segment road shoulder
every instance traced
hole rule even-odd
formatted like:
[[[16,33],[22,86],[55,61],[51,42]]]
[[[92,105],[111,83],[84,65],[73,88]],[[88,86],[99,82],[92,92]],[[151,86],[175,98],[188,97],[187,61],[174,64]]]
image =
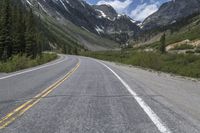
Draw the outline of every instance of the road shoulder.
[[[163,119],[170,122],[175,118],[177,119],[173,121],[181,121],[183,118],[184,120],[183,124],[177,123],[178,127],[178,125],[189,128],[188,125],[193,126],[195,131],[195,129],[200,129],[199,122],[200,124],[200,96],[199,98],[200,92],[200,82],[196,80],[193,80],[177,76],[171,76],[170,74],[154,72],[134,67],[126,65],[123,65],[104,61],[108,65],[120,75],[124,79],[126,79],[126,81],[131,87],[135,91],[154,109],[152,110],[157,110],[158,115]],[[170,128],[174,128],[172,124]]]

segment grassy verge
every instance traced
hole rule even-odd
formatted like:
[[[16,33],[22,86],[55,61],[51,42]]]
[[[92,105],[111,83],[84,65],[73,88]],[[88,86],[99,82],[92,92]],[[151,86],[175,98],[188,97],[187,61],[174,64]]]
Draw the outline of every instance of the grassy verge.
[[[121,53],[120,51],[116,51],[96,52],[87,52],[81,53],[81,55],[109,61],[119,62],[136,66],[140,66],[146,68],[154,69],[154,70],[166,72],[195,78],[200,78],[200,56],[195,55],[191,54],[164,54],[148,52],[140,52],[132,50]]]
[[[46,63],[53,60],[57,58],[57,54],[51,53],[52,54],[48,53],[43,53],[42,55],[37,57],[38,58],[32,59],[31,59],[25,56],[22,56],[18,55],[14,56],[11,58],[6,62],[0,62],[0,72],[5,72],[7,73],[16,71],[32,67]]]
[[[187,44],[182,44],[184,45],[179,45],[174,47],[173,50],[181,50],[190,49],[194,49],[195,47],[191,45]]]

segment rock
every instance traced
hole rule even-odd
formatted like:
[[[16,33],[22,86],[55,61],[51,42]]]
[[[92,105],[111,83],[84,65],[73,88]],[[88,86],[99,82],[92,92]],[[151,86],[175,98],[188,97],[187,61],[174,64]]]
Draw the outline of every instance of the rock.
[[[196,13],[200,12],[200,0],[174,0],[163,4],[159,9],[158,11],[151,15],[147,18],[144,20],[143,25],[144,29],[146,29],[146,30],[155,28],[169,25],[178,21],[195,13]]]

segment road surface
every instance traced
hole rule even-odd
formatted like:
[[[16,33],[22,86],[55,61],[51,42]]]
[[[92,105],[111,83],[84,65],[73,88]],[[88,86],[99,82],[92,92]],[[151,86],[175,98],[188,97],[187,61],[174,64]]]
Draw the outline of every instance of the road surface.
[[[0,132],[5,133],[171,133],[200,133],[200,82],[185,79],[177,77],[173,77],[167,74],[161,74],[147,71],[137,68],[119,65],[113,63],[105,62],[84,57],[74,56],[66,56],[62,55],[60,59],[41,66],[9,74],[0,74]]]

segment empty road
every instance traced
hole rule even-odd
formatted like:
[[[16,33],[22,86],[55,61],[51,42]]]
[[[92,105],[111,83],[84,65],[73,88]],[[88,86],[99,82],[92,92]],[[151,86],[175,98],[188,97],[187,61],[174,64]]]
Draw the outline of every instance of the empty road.
[[[113,63],[101,61],[89,58],[76,56],[66,56],[62,55],[59,59],[44,65],[10,74],[0,74],[0,132],[3,133],[200,133],[200,82],[181,78],[182,77],[173,77],[167,74],[151,72],[137,68],[119,65]]]

